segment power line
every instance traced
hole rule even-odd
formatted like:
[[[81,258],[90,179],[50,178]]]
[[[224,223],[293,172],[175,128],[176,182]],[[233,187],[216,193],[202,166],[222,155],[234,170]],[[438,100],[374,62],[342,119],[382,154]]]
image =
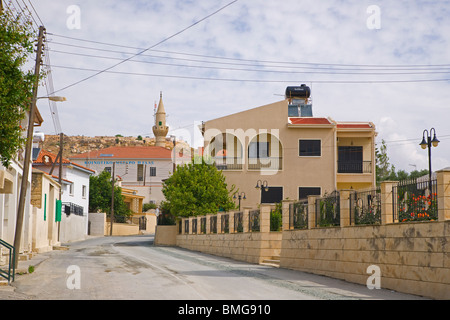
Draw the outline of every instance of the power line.
[[[45,25],[44,24],[39,16],[32,3],[31,0],[28,0],[28,1],[32,8],[38,19],[41,23],[41,25]]]
[[[441,68],[443,67],[450,68],[450,64],[432,64],[424,65],[426,64],[410,65],[387,65],[365,64],[345,64],[314,62],[283,61],[265,60],[260,60],[237,58],[223,57],[217,56],[196,54],[163,50],[151,50],[151,51],[170,54],[182,55],[224,60],[239,61],[251,62],[259,64],[265,63],[284,64],[288,64],[290,68],[293,65],[310,65],[323,66],[346,67],[359,68],[363,67],[372,68],[387,68],[387,70],[392,70],[392,68],[401,68],[397,70],[403,70],[406,68]],[[49,33],[49,35],[80,41],[104,45],[138,50],[142,50],[142,48],[123,45],[116,44],[83,39],[60,35],[52,33]],[[57,42],[53,42],[56,44],[88,49],[112,52],[130,54],[126,52],[82,46]],[[192,61],[198,61],[197,59]],[[317,70],[317,67],[313,68]]]
[[[237,68],[223,67],[216,67],[201,65],[196,65],[178,64],[148,61],[130,59],[129,61],[131,62],[160,65],[178,67],[193,68],[235,71],[253,72],[276,73],[301,74],[307,73],[322,74],[330,74],[353,75],[401,75],[410,74],[408,75],[417,74],[446,74],[450,73],[450,68],[445,71],[441,70],[437,71],[404,72],[350,72],[330,71],[326,72],[322,71],[298,71],[276,70],[252,69]],[[101,59],[122,60],[122,58],[96,55],[92,55],[80,53],[70,52],[55,50],[50,50],[55,53],[74,55],[86,57],[97,58]]]
[[[101,70],[90,76],[74,83],[56,91],[51,94],[53,94],[71,87],[88,80],[94,77],[110,70],[126,62],[135,57],[140,55],[149,50],[173,38],[191,28],[204,21],[223,10],[239,0],[234,0],[210,14],[179,31],[166,38],[147,48],[137,53],[130,57],[123,60],[112,66],[105,69]]]
[[[54,65],[51,67],[83,71],[97,72],[94,76],[100,73],[107,73],[151,77],[174,78],[182,79],[199,80],[221,81],[230,82],[242,82],[265,83],[297,83],[301,82],[322,83],[341,83],[364,84],[370,83],[374,84],[379,83],[407,83],[430,82],[437,82],[450,81],[450,78],[438,79],[419,79],[397,80],[307,80],[303,79],[291,80],[275,80],[253,79],[244,79],[222,78],[203,77],[160,74],[141,73],[118,71],[109,71],[110,68],[103,70],[89,68],[85,68],[65,66]],[[76,83],[54,92],[53,94],[59,91],[61,91],[76,84]],[[84,79],[86,80],[92,78],[93,76]],[[77,83],[84,81],[83,79]]]

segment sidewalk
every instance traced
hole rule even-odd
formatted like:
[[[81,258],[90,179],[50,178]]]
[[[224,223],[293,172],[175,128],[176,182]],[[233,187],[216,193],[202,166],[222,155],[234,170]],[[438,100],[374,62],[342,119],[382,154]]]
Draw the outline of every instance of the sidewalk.
[[[24,260],[19,260],[18,267],[15,271],[15,281],[17,281],[19,277],[23,276],[29,273],[35,271],[30,269],[31,266],[35,268],[39,266],[39,264],[49,258],[48,252],[49,253],[56,250],[65,250],[65,247],[54,247],[52,251],[47,252],[38,254],[33,254],[32,258]],[[26,295],[15,292],[15,288],[13,280],[9,285],[7,280],[3,278],[0,278],[0,300],[32,300],[33,298]]]

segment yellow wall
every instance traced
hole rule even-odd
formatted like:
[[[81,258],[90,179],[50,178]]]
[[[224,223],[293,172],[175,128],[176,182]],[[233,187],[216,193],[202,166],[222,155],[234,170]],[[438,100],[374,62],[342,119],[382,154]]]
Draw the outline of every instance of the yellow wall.
[[[260,202],[261,191],[254,188],[258,180],[266,180],[269,186],[283,186],[283,199],[298,199],[298,187],[321,187],[322,196],[325,192],[329,193],[338,188],[351,188],[356,189],[374,186],[375,182],[375,170],[367,174],[337,174],[337,145],[363,145],[364,161],[374,161],[374,129],[353,131],[349,130],[338,130],[334,121],[330,119],[331,124],[320,125],[288,126],[288,100],[278,102],[208,121],[204,124],[205,156],[215,155],[220,148],[216,145],[209,147],[209,143],[218,135],[226,134],[237,137],[242,147],[244,164],[240,170],[222,170],[229,187],[233,185],[241,192],[245,192],[247,200],[241,200],[241,205],[256,207]],[[260,133],[267,133],[272,135],[272,143],[279,139],[282,148],[280,154],[282,158],[279,170],[252,170],[248,168],[248,144]],[[321,157],[299,157],[299,139],[312,139],[321,141]],[[231,149],[229,156],[237,156],[242,154],[235,147]],[[279,149],[274,145],[271,155]],[[237,141],[230,138],[229,142]]]

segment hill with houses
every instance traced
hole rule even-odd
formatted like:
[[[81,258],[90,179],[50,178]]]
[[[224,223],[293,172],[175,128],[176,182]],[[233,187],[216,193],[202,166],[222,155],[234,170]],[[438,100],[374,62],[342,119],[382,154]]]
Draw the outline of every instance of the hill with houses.
[[[132,137],[114,136],[97,136],[93,137],[83,136],[64,136],[63,145],[63,155],[65,158],[69,158],[74,155],[84,153],[93,150],[99,150],[114,146],[150,146],[155,145],[155,139],[153,138]],[[56,154],[59,152],[60,139],[59,135],[46,135],[44,140],[41,145],[43,149]],[[167,137],[165,147],[169,149],[173,149],[173,141]],[[189,148],[188,144],[183,141],[177,141],[177,145],[181,143]]]

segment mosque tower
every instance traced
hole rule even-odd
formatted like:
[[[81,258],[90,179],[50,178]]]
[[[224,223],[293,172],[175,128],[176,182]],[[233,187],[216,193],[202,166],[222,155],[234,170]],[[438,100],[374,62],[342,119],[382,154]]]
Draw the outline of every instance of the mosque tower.
[[[155,124],[153,127],[153,132],[156,140],[154,145],[164,147],[166,146],[166,137],[168,133],[169,129],[169,128],[166,124],[166,115],[162,99],[162,91],[160,94],[160,99],[158,107],[155,116]]]

